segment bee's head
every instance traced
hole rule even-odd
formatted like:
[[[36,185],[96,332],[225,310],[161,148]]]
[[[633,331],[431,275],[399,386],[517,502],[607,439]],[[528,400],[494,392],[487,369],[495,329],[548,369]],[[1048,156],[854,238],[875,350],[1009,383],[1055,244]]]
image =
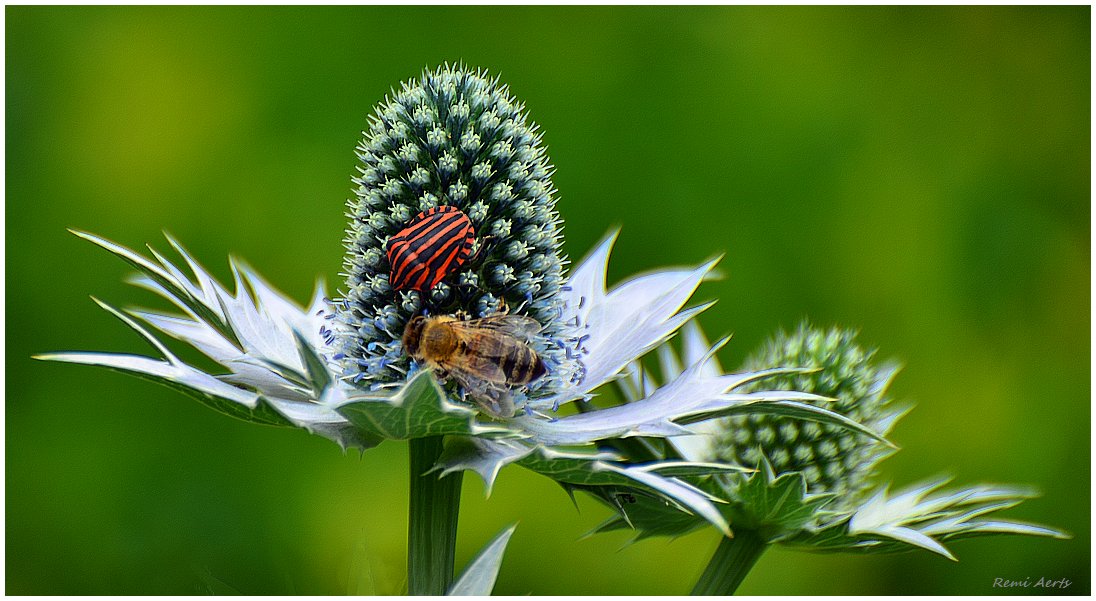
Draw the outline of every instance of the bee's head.
[[[404,352],[411,357],[418,357],[421,337],[426,318],[420,315],[412,318],[408,323],[405,329],[402,339],[402,344]]]

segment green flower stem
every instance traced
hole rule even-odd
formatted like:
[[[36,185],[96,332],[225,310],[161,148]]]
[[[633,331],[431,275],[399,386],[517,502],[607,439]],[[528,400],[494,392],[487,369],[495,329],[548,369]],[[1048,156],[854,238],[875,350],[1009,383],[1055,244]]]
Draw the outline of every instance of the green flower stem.
[[[408,595],[445,595],[452,583],[454,576],[454,560],[462,478],[462,471],[438,479],[438,472],[431,472],[441,454],[443,447],[443,436],[434,436],[409,440],[410,478],[408,548]]]
[[[706,568],[694,588],[691,594],[695,596],[730,595],[734,593],[739,585],[768,546],[762,537],[755,531],[743,529],[736,529],[734,538],[723,538]]]

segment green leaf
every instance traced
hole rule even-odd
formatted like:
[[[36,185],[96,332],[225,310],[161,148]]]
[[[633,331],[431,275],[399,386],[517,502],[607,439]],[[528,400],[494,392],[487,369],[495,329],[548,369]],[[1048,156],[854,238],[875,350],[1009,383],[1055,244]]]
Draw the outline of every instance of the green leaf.
[[[785,473],[776,478],[768,462],[763,460],[760,473],[736,479],[730,512],[733,516],[734,523],[763,534],[770,543],[795,534],[806,528],[819,517],[820,510],[833,500],[833,495],[808,495],[804,477],[798,472]]]
[[[664,476],[683,477],[698,477],[716,474],[741,473],[751,473],[757,471],[751,468],[726,463],[694,462],[678,460],[667,460],[650,464],[649,470]]]
[[[762,472],[749,475],[736,474],[732,485],[726,484],[727,480],[718,478],[704,478],[700,463],[692,474],[694,484],[711,495],[728,499],[728,504],[720,506],[723,515],[736,531],[742,528],[760,532],[768,542],[775,542],[796,533],[809,525],[822,515],[823,507],[832,500],[832,495],[807,495],[805,482],[799,473],[784,474],[776,478],[767,464],[762,464]],[[630,527],[637,530],[636,540],[660,535],[679,536],[703,526],[705,521],[696,516],[682,512],[681,508],[638,495],[622,495],[611,490],[583,489],[618,511],[619,515],[601,524],[595,531],[617,530]],[[743,469],[735,466],[722,466],[724,472]],[[672,473],[686,473],[671,464],[668,469]]]
[[[444,390],[439,386],[429,370],[421,370],[411,377],[398,393],[389,396],[365,395],[351,397],[350,401],[338,407],[337,411],[362,431],[387,439],[407,439],[431,436],[461,434],[475,435],[494,434],[514,434],[503,425],[479,423],[476,419],[478,412],[468,406],[449,401]]]
[[[658,536],[678,537],[708,525],[705,520],[655,496],[639,493],[633,489],[623,489],[611,487],[574,487],[591,495],[618,513],[595,528],[590,534],[619,530],[635,530],[635,535],[632,542]]]
[[[603,454],[566,453],[540,447],[519,459],[514,462],[564,484],[574,486],[606,486],[618,488],[629,488],[658,497],[674,505],[681,511],[699,516],[725,533],[730,532],[727,522],[715,505],[722,500],[681,479],[660,475],[657,471],[659,464],[634,465],[618,463],[605,459]]]
[[[448,596],[487,596],[491,594],[500,569],[507,544],[516,528],[516,523],[502,531],[484,547],[468,565],[461,575],[448,591]]]
[[[162,355],[163,359],[128,354],[83,352],[51,353],[36,355],[37,359],[98,366],[143,378],[182,392],[217,411],[242,420],[266,425],[289,426],[294,425],[266,403],[260,395],[231,385],[215,377],[189,366],[172,353],[157,337],[126,313],[98,299],[93,299],[96,303],[138,333]]]
[[[327,365],[304,336],[295,329],[293,332],[299,356],[307,371],[307,381],[311,386],[316,398],[320,398],[323,392],[332,382],[330,373]]]
[[[608,487],[609,491],[630,492],[656,497],[695,518],[708,521],[724,532],[730,532],[726,521],[714,504],[723,501],[682,479],[659,473],[661,462],[637,465],[621,463],[618,455],[592,450],[564,450],[536,446],[522,439],[452,438],[438,466],[444,472],[472,469],[482,476],[489,491],[499,470],[506,465],[516,464],[556,480],[568,491],[590,487]],[[707,473],[714,469],[710,464],[690,464],[674,460],[665,468],[669,471]]]

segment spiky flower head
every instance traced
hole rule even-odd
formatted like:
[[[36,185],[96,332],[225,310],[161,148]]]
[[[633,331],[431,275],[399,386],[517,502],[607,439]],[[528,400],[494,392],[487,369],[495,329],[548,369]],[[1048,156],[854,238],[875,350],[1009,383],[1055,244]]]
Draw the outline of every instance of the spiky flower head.
[[[808,493],[833,493],[840,504],[852,504],[871,483],[876,464],[893,452],[893,448],[878,439],[832,425],[755,413],[748,416],[726,418],[713,442],[713,453],[722,461],[757,469],[766,460],[776,475],[799,472],[804,476]],[[779,332],[746,362],[746,369],[754,370],[776,365],[809,368],[809,372],[776,375],[764,382],[766,389],[808,391],[833,400],[822,405],[883,435],[905,411],[894,403],[886,390],[898,368],[892,363],[875,361],[876,350],[863,348],[856,341],[856,332],[842,328],[818,329],[803,323],[793,333]]]
[[[481,318],[504,309],[531,317],[544,327],[534,347],[550,366],[550,374],[532,386],[548,389],[569,371],[565,352],[552,341],[560,336],[560,290],[565,259],[561,252],[561,228],[548,158],[539,133],[522,105],[497,78],[488,78],[484,71],[446,65],[405,83],[377,106],[357,151],[361,163],[354,198],[348,201],[350,222],[344,240],[347,251],[343,262],[346,279],[344,298],[335,305],[338,324],[335,334],[342,352],[345,377],[371,389],[404,380],[410,362],[399,343],[406,324],[414,315],[451,315],[460,312]],[[429,290],[396,289],[391,278],[393,268],[386,253],[387,244],[419,213],[439,206],[455,207],[468,216],[477,237],[469,260]]]
[[[878,481],[875,465],[897,449],[884,437],[910,406],[893,401],[886,391],[898,368],[894,363],[876,361],[876,351],[859,346],[852,330],[814,328],[804,323],[793,334],[779,333],[746,362],[747,373],[761,375],[743,388],[760,387],[770,394],[800,395],[797,399],[725,412],[728,417],[692,424],[694,434],[670,438],[672,446],[645,445],[642,461],[657,462],[670,458],[735,467],[718,474],[683,476],[684,481],[726,501],[718,507],[737,531],[751,532],[765,542],[821,551],[890,552],[919,547],[955,559],[942,543],[953,539],[1004,533],[1056,537],[1068,536],[1059,530],[1000,517],[996,514],[1035,495],[1029,488],[1003,485],[984,485],[947,489],[948,478],[934,478],[891,493],[889,483]],[[618,513],[598,527],[598,531],[635,529],[637,539],[661,535],[681,535],[706,523],[667,505],[636,496],[625,502],[603,490],[595,493]],[[714,357],[702,354],[708,343],[695,323],[684,329],[683,362],[668,344],[659,349],[660,372],[672,376],[691,363],[712,374],[721,370]],[[653,378],[643,365],[634,365],[632,381],[621,380],[622,395],[629,400]]]

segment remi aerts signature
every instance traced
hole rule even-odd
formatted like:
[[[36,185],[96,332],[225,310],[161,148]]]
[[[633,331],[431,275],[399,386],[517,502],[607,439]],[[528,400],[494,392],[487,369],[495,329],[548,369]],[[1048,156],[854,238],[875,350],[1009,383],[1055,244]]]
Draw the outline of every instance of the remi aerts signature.
[[[1057,580],[1045,577],[1035,580],[1029,577],[1022,580],[1010,580],[1003,578],[995,578],[993,582],[993,588],[1003,588],[1052,589],[1066,589],[1071,586],[1072,581],[1064,578]]]

